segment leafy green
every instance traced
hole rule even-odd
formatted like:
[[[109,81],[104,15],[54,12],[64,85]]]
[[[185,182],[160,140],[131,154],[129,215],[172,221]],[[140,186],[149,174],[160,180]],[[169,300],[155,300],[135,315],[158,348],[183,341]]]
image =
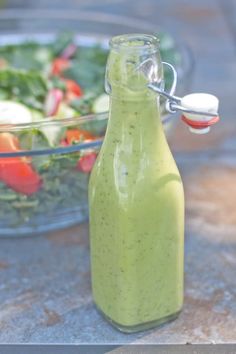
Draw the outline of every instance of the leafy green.
[[[56,57],[60,55],[63,51],[69,44],[73,43],[74,36],[73,33],[69,32],[63,32],[58,35],[57,39],[51,46],[54,57]]]
[[[49,46],[43,46],[35,42],[26,42],[19,45],[7,45],[0,48],[0,57],[5,59],[8,63],[10,67],[18,69],[33,70],[45,70],[45,64],[49,63],[52,58],[52,54]]]
[[[24,150],[36,150],[50,147],[46,138],[42,132],[38,129],[34,128],[31,129],[23,130],[18,133],[18,137],[20,142],[21,149]]]
[[[65,77],[72,79],[78,82],[83,89],[87,93],[93,93],[97,95],[101,94],[104,90],[104,84],[105,66],[107,58],[107,51],[97,45],[96,47],[85,47],[78,50],[74,58],[72,59],[70,68],[66,69],[64,73]]]
[[[96,95],[91,93],[85,95],[80,98],[73,100],[70,105],[74,109],[79,113],[82,115],[86,115],[90,113],[92,111],[92,107],[94,100],[96,97]]]
[[[7,99],[20,102],[31,108],[35,109],[42,110],[46,95],[48,90],[46,81],[40,73],[33,71],[27,71],[8,68],[6,69],[0,70],[0,97],[3,96]]]
[[[66,90],[66,86],[65,81],[61,78],[56,76],[52,76],[51,79],[51,83],[52,87],[57,88],[65,92]]]

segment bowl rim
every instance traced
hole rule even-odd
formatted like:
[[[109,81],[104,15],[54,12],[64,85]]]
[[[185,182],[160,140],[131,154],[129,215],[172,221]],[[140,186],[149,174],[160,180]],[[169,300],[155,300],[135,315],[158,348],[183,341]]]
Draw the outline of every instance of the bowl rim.
[[[82,150],[93,149],[98,149],[102,144],[103,140],[102,138],[89,142],[84,142],[77,144],[66,146],[52,148],[33,150],[23,150],[15,152],[7,152],[1,153],[0,151],[0,158],[5,158],[24,157],[29,157],[47,155],[51,155],[66,154],[71,153],[78,152]]]
[[[53,116],[43,118],[43,120],[38,120],[28,123],[6,124],[0,124],[0,133],[7,132],[14,132],[31,129],[38,128],[54,126],[58,126],[63,127],[71,126],[77,124],[82,124],[87,122],[96,120],[97,121],[102,121],[108,119],[108,111],[97,113],[96,113],[80,116],[65,118],[60,118]]]
[[[70,118],[56,119],[51,118],[46,118],[42,121],[37,121],[30,123],[25,123],[0,125],[0,133],[4,133],[17,132],[30,129],[46,127],[67,127],[80,124],[97,121],[106,121],[108,118],[108,112],[103,112],[101,113],[91,114],[89,115]],[[0,158],[23,157],[57,154],[64,154],[76,152],[83,150],[90,149],[96,149],[102,145],[103,138],[99,137],[97,139],[90,142],[83,142],[67,146],[54,147],[50,148],[37,149],[27,150],[23,150],[15,152],[0,152]]]
[[[144,30],[157,32],[160,28],[156,25],[147,21],[128,16],[106,13],[98,11],[89,11],[78,9],[78,11],[73,10],[59,9],[50,9],[44,8],[36,9],[22,9],[15,7],[17,8],[5,9],[0,9],[0,20],[6,20],[6,21],[15,19],[20,20],[31,20],[35,19],[42,20],[74,20],[76,21],[80,19],[82,20],[91,21],[102,23],[107,23],[120,25],[124,25],[133,29],[134,27],[139,28]]]

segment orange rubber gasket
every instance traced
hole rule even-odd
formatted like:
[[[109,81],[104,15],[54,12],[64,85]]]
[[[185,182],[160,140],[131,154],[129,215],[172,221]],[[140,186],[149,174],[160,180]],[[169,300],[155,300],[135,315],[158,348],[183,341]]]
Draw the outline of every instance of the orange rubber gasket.
[[[182,120],[182,121],[189,125],[191,127],[195,129],[202,129],[210,126],[218,122],[220,118],[219,116],[215,117],[212,118],[207,121],[194,121],[187,118],[186,118],[183,114],[181,118]]]

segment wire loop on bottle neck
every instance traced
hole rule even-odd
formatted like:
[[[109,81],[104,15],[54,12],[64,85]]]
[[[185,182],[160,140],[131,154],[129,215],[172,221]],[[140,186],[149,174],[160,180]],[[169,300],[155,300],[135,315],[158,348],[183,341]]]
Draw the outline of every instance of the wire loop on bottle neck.
[[[211,117],[213,116],[215,117],[219,115],[218,112],[213,112],[202,111],[191,109],[189,109],[181,105],[181,98],[177,96],[174,95],[176,89],[177,83],[177,73],[174,67],[170,63],[164,62],[162,63],[172,70],[173,77],[173,81],[170,89],[169,92],[166,91],[154,82],[149,84],[148,85],[149,88],[166,98],[166,110],[170,113],[175,113],[178,111],[180,111],[184,113],[188,113],[207,116]]]

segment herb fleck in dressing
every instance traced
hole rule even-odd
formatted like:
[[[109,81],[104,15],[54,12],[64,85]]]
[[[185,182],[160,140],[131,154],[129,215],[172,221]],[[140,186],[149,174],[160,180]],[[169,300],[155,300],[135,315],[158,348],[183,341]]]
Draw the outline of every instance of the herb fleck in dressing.
[[[108,320],[120,330],[130,332],[149,328],[176,317],[182,307],[183,295],[183,260],[184,204],[183,187],[179,173],[166,141],[160,120],[159,105],[155,94],[147,89],[147,77],[141,72],[134,69],[148,55],[158,62],[158,76],[162,75],[155,37],[145,35],[141,46],[138,38],[128,35],[114,38],[111,43],[111,50],[107,66],[107,77],[111,91],[110,116],[106,136],[98,158],[91,175],[89,188],[92,283],[94,300],[98,308]]]

